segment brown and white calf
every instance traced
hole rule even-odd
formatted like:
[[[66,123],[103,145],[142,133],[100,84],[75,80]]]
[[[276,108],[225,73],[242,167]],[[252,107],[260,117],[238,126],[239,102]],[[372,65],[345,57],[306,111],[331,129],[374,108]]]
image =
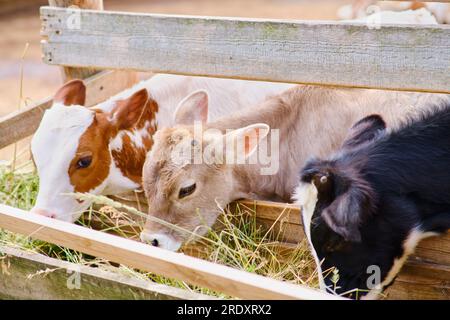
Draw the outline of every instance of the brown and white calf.
[[[198,117],[204,125],[181,125],[160,130],[156,133],[153,148],[148,154],[143,171],[143,185],[149,204],[149,215],[169,222],[197,234],[203,235],[214,222],[227,204],[241,198],[276,200],[290,202],[292,193],[298,181],[298,171],[311,155],[322,157],[328,155],[340,146],[352,124],[366,115],[377,113],[382,115],[389,126],[395,126],[408,115],[412,115],[432,102],[438,104],[449,99],[447,95],[390,92],[358,89],[333,89],[320,87],[298,86],[266,101],[260,105],[207,124],[204,118]],[[189,235],[164,226],[149,218],[141,235],[142,240],[170,250],[177,250]],[[261,149],[266,149],[270,140],[270,161],[260,161],[268,154]],[[236,156],[244,157],[249,163],[238,164]],[[263,169],[270,169],[263,174]]]
[[[32,140],[31,146],[33,158],[40,178],[40,184],[37,200],[32,212],[67,221],[75,221],[90,204],[88,201],[81,202],[66,194],[76,192],[109,195],[123,193],[140,187],[143,165],[147,151],[152,147],[154,134],[158,127],[172,126],[178,116],[188,121],[192,117],[201,117],[215,119],[223,115],[263,101],[268,96],[273,95],[293,86],[288,84],[282,84],[168,75],[161,74],[139,84],[115,96],[91,109],[84,107],[86,89],[81,80],[74,80],[62,86],[55,95],[52,107],[46,111],[41,123]],[[193,105],[188,115],[182,111]],[[178,113],[174,111],[183,106]]]

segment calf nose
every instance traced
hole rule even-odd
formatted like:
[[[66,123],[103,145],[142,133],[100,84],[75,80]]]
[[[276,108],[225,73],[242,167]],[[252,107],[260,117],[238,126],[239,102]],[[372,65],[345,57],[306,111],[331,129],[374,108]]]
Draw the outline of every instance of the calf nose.
[[[140,238],[142,242],[151,244],[153,246],[157,247],[159,246],[159,242],[158,241],[155,237],[150,234],[143,232],[140,234]]]
[[[141,233],[140,237],[142,242],[151,244],[153,246],[172,251],[177,251],[180,247],[182,243],[171,236],[166,234],[158,233],[150,233],[145,231]]]
[[[38,208],[34,208],[30,211],[33,213],[50,218],[56,218],[56,214],[53,213],[43,209]]]

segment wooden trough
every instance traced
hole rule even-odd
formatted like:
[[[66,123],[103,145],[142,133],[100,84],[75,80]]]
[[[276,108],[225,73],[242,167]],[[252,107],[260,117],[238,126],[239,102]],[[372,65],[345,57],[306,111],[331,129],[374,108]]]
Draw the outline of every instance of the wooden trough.
[[[391,25],[380,28],[369,28],[363,24],[322,21],[290,21],[140,14],[102,11],[103,3],[98,0],[83,1],[51,0],[49,5],[63,7],[76,3],[84,10],[49,7],[41,8],[43,58],[46,63],[61,66],[64,80],[83,77],[87,86],[87,105],[91,106],[134,84],[137,78],[135,71],[157,72],[335,86],[450,93],[450,25],[429,26]],[[178,253],[169,252],[127,239],[74,225],[33,215],[16,208],[0,205],[0,227],[125,265],[208,288],[244,299],[333,299],[337,297],[306,287],[279,281],[208,262]],[[60,299],[68,298],[179,299],[202,299],[210,297],[134,278],[115,272],[106,272],[79,266],[12,248],[0,247],[0,298],[37,298]],[[415,255],[411,257],[392,287],[386,291],[388,299],[450,299],[450,234],[422,241]],[[284,242],[294,245],[303,239],[299,208],[292,205],[260,201],[244,200],[239,204],[256,209],[258,223],[269,227],[283,215]],[[36,130],[45,109],[51,106],[51,98],[0,119],[0,149],[31,135]],[[82,289],[75,292],[67,288],[68,270],[76,270],[83,278]],[[58,269],[45,276],[28,276],[43,269]]]

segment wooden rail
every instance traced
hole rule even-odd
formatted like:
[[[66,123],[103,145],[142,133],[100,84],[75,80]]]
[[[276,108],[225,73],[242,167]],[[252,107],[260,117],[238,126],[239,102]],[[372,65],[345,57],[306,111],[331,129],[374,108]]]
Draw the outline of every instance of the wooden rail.
[[[156,273],[166,277],[173,278],[240,298],[251,299],[340,299],[338,297],[303,286],[283,282],[209,262],[199,259],[161,249],[148,245],[68,223],[32,214],[22,210],[0,204],[0,227],[8,230],[62,246],[111,261],[124,264],[137,269]]]
[[[291,21],[143,14],[85,10],[80,10],[80,28],[69,28],[66,22],[72,12],[57,8],[41,7],[43,60],[49,64],[69,66],[121,69],[248,79],[352,87],[438,92],[450,93],[450,25],[387,25],[377,29],[370,29],[364,24],[321,21]]]
[[[151,281],[131,276],[111,267],[108,271],[97,268],[71,263],[48,257],[43,255],[5,246],[0,246],[0,299],[29,299],[48,300],[76,299],[80,300],[127,299],[142,299],[161,300],[184,299],[196,300],[201,299],[212,299],[213,297],[155,283]]]
[[[447,235],[426,239],[419,243],[415,253],[408,261],[392,286],[386,292],[389,299],[450,299],[450,232]],[[290,204],[251,200],[241,200],[230,204],[230,211],[235,213],[237,205],[242,210],[247,208],[256,214],[256,221],[266,229],[273,228],[276,234],[280,235],[279,241],[285,241],[278,246],[288,251],[297,244],[304,239],[304,234],[298,206]],[[139,205],[136,201],[136,195],[123,195],[114,199],[131,206],[140,207],[140,211],[147,212],[147,206],[145,197],[138,197]],[[202,248],[195,244],[189,244],[183,248],[183,252],[195,256],[202,256]],[[125,228],[129,236],[141,228],[137,225],[129,226]]]
[[[63,9],[44,7],[41,11],[44,60],[50,64],[88,68],[109,68],[288,82],[385,89],[439,92],[450,93],[450,26],[385,26],[379,29],[371,29],[361,24],[315,21],[292,21],[179,16],[102,12],[86,10],[80,11],[80,28],[70,28],[67,19],[74,12]],[[185,256],[62,222],[35,216],[14,208],[0,205],[0,227],[74,249],[133,267],[171,277],[243,298],[292,298],[325,299],[335,297],[310,289],[281,282]],[[450,285],[450,235],[421,242],[416,254],[406,266],[388,292],[395,298],[448,298]],[[50,98],[23,111],[0,119],[0,148],[32,134],[37,127],[44,110],[51,105]],[[272,224],[283,212],[286,242],[294,243],[303,238],[299,209],[294,206],[249,200],[239,204],[255,208],[261,224]],[[88,106],[101,101],[132,84],[129,71],[120,76],[115,72],[107,72],[88,79]],[[65,68],[65,75],[70,78],[70,69],[85,74],[84,70]],[[65,4],[68,0],[51,0],[52,4]]]

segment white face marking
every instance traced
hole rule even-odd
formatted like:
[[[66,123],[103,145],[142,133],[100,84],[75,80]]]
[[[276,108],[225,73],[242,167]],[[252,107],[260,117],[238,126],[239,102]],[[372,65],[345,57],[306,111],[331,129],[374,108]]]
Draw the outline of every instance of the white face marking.
[[[41,209],[55,214],[56,218],[64,221],[73,222],[77,220],[84,210],[90,206],[91,202],[87,201],[80,203],[73,197],[65,194],[74,193],[74,187],[70,182],[70,178],[68,173],[69,167],[78,147],[80,138],[92,123],[95,115],[94,111],[82,106],[66,106],[56,102],[52,107],[46,111],[38,129],[33,137],[31,145],[32,152],[40,179],[39,192],[34,209]],[[88,192],[92,194],[115,194],[129,191],[139,187],[136,183],[125,177],[112,160],[109,176],[99,185]],[[149,120],[142,129],[131,131],[122,131],[110,142],[110,150],[120,151],[123,145],[122,141],[123,135],[128,134],[134,145],[139,148],[144,148],[143,138],[150,135],[148,130],[152,124]],[[102,107],[113,106],[112,102]]]
[[[80,216],[74,217],[73,213],[86,209],[90,203],[79,204],[73,197],[62,195],[74,192],[74,186],[71,185],[68,172],[70,163],[75,156],[76,151],[78,147],[80,137],[92,123],[94,118],[94,112],[82,106],[65,106],[56,102],[51,108],[46,111],[38,129],[33,137],[31,144],[31,149],[40,179],[40,185],[35,207],[41,209],[54,213],[57,219],[68,221],[73,221]]]
[[[313,256],[318,267],[320,288],[326,291],[326,286],[324,282],[320,265],[320,261],[314,248],[311,241],[311,222],[317,200],[317,189],[313,184],[301,183],[295,190],[293,197],[295,203],[301,207],[305,233],[312,251]],[[418,243],[425,238],[436,235],[436,233],[429,232],[427,233],[422,232],[419,228],[415,228],[408,236],[403,245],[404,253],[401,257],[395,260],[390,271],[383,281],[378,285],[367,293],[362,299],[370,300],[379,298],[384,288],[391,283],[399,272],[409,256],[413,253]]]
[[[301,207],[301,211],[304,227],[305,233],[313,256],[317,266],[317,270],[319,282],[319,285],[322,290],[326,291],[326,286],[323,277],[322,273],[321,264],[311,240],[311,223],[317,201],[318,201],[318,192],[316,187],[311,183],[306,183],[300,182],[294,192],[293,198],[296,204]]]

